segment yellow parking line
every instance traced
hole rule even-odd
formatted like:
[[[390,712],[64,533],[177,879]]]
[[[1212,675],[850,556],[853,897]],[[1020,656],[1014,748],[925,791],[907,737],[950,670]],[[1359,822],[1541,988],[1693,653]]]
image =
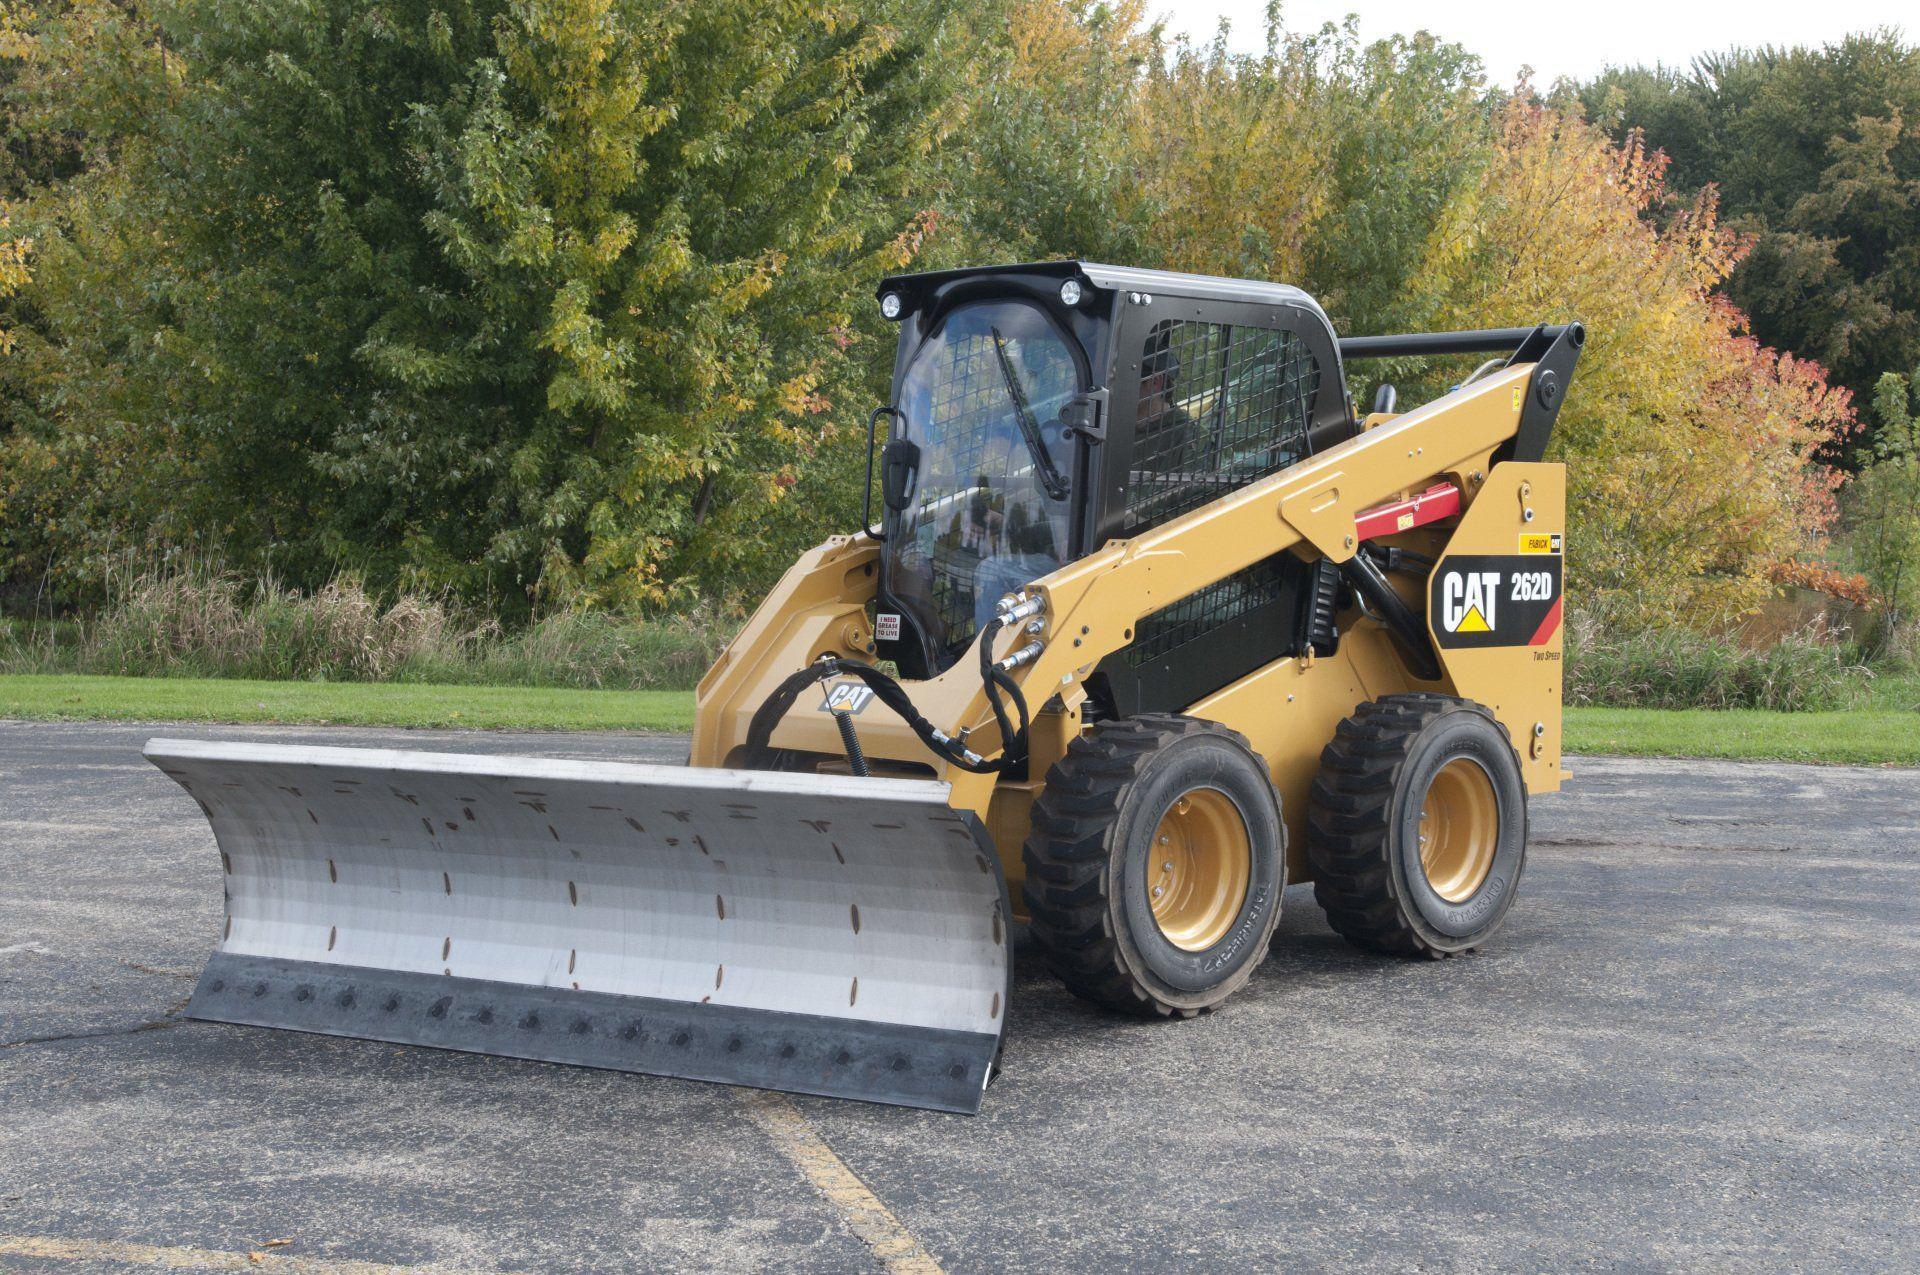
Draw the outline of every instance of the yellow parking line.
[[[268,1250],[242,1252],[44,1236],[0,1235],[0,1260],[9,1257],[90,1262],[117,1262],[173,1270],[202,1271],[270,1271],[285,1275],[417,1275],[421,1272],[451,1270],[445,1267],[402,1267],[358,1261],[309,1258]]]
[[[852,1230],[894,1275],[944,1275],[939,1264],[875,1194],[857,1177],[787,1099],[777,1093],[737,1088],[735,1092],[752,1118],[780,1150],[845,1219]]]
[[[781,1094],[738,1088],[734,1091],[757,1126],[842,1216],[852,1230],[892,1275],[945,1275],[937,1261]],[[169,1270],[210,1271],[274,1271],[286,1275],[393,1275],[450,1270],[444,1267],[402,1267],[358,1261],[309,1258],[271,1250],[244,1252],[44,1236],[0,1235],[0,1257],[127,1263]]]

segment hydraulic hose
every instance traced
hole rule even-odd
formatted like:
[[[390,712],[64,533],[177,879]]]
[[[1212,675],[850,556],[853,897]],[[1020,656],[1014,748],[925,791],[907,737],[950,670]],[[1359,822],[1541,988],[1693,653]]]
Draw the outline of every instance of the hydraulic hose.
[[[761,705],[750,722],[746,746],[748,768],[766,765],[771,735],[805,688],[845,674],[861,681],[909,726],[926,747],[948,763],[971,774],[1000,774],[1026,766],[1031,715],[1021,687],[1004,671],[994,667],[990,648],[1003,622],[997,618],[983,627],[980,637],[983,688],[1004,742],[1000,756],[989,759],[971,751],[959,740],[946,734],[919,712],[901,683],[871,664],[848,658],[827,656],[787,677]],[[860,774],[866,762],[856,736],[851,741],[851,713],[835,712],[851,766]],[[1009,717],[1003,695],[1011,698],[1015,717]]]
[[[1387,626],[1410,670],[1421,680],[1437,680],[1441,674],[1440,662],[1423,622],[1394,590],[1372,558],[1361,551],[1340,565],[1340,570],[1348,583],[1369,605]]]

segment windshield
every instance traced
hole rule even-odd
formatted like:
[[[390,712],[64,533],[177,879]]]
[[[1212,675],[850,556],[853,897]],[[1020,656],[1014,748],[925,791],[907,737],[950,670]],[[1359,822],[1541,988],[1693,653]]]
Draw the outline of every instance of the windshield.
[[[943,664],[970,643],[1000,597],[1059,567],[1068,551],[1068,485],[1073,450],[1058,421],[1061,408],[1085,387],[1071,341],[1036,307],[1022,302],[998,301],[967,304],[952,311],[914,353],[900,384],[901,434],[921,447],[914,497],[887,534],[889,592],[929,637]]]

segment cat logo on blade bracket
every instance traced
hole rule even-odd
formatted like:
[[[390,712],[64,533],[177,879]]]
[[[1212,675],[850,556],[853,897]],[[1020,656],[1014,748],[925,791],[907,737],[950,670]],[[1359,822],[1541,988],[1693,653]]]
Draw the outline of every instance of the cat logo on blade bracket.
[[[874,691],[866,685],[856,682],[837,682],[828,687],[825,700],[819,711],[832,712],[845,712],[852,715],[860,714],[874,698]]]
[[[1545,645],[1560,629],[1562,560],[1558,555],[1461,555],[1445,557],[1430,578],[1429,619],[1439,647],[1456,648]]]

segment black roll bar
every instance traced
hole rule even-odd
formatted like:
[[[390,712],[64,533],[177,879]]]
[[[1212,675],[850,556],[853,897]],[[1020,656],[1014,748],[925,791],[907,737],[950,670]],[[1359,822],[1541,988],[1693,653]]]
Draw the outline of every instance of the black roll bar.
[[[1537,333],[1541,333],[1549,344],[1559,339],[1574,324],[1531,327],[1352,337],[1340,338],[1337,343],[1343,359],[1362,359],[1512,352]]]
[[[1581,323],[1533,327],[1343,338],[1337,344],[1344,360],[1482,353],[1507,354],[1507,366],[1534,364],[1514,439],[1506,448],[1503,458],[1529,462],[1543,460],[1564,393],[1585,342],[1586,330]]]

